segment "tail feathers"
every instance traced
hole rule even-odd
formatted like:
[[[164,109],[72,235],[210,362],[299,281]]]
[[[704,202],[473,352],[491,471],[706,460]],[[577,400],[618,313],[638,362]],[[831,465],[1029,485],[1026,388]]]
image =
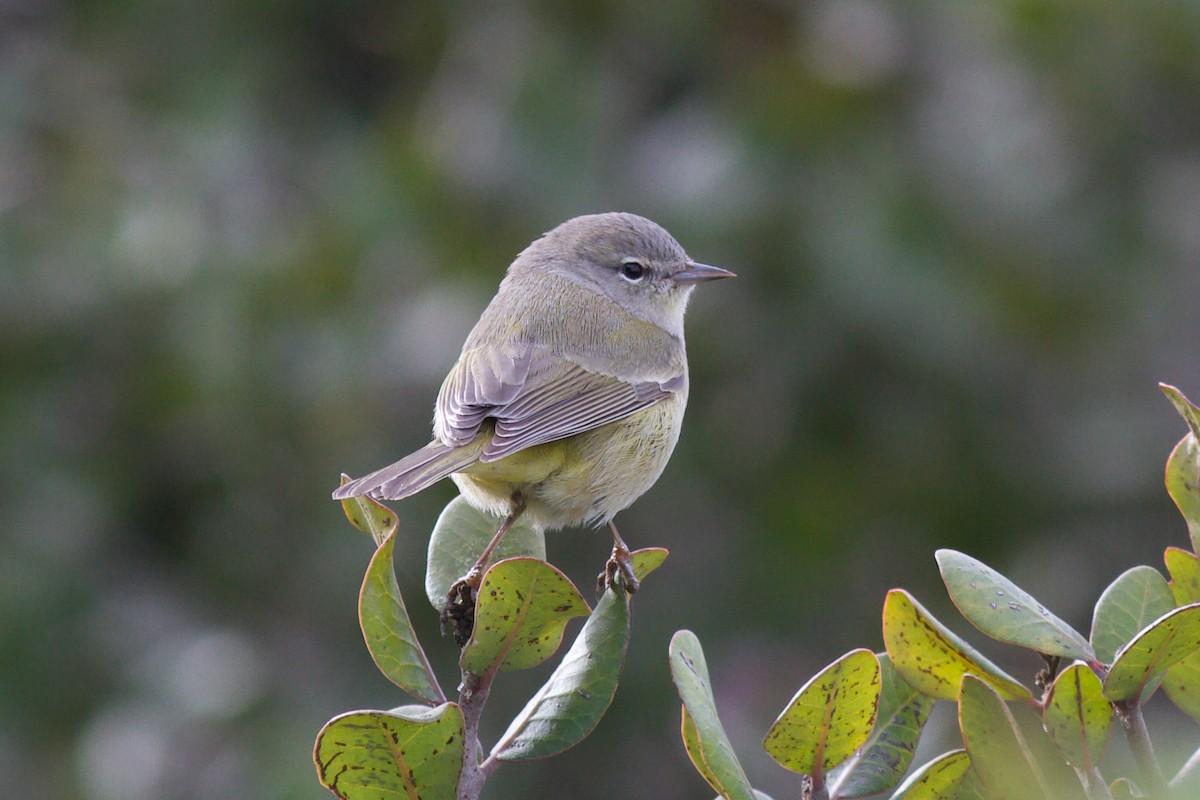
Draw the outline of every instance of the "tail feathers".
[[[388,466],[341,486],[333,492],[333,499],[340,500],[368,494],[377,498],[395,500],[413,495],[454,472],[460,471],[478,460],[483,442],[478,446],[473,443],[460,447],[450,447],[436,440]]]

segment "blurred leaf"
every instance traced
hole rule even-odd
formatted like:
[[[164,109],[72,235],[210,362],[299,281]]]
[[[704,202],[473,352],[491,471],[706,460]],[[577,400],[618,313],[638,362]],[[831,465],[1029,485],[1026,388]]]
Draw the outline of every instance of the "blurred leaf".
[[[849,757],[868,740],[875,721],[881,688],[881,667],[873,652],[857,648],[829,665],[811,679],[799,690],[769,729],[762,746],[778,763],[790,770],[805,775],[822,774]]]
[[[396,685],[420,699],[432,704],[445,703],[445,698],[413,629],[394,573],[393,554],[396,535],[394,524],[391,533],[377,549],[369,564],[360,592],[359,601],[360,623],[369,652],[381,672]]]
[[[1166,488],[1185,519],[1194,551],[1200,553],[1200,409],[1189,401],[1176,387],[1161,383],[1158,385],[1188,424],[1190,433],[1179,441],[1168,458],[1166,470]]]
[[[398,528],[398,518],[392,510],[369,496],[360,496],[345,499],[341,501],[342,508],[347,518],[354,527],[372,537],[377,547]],[[344,485],[351,480],[349,476],[343,473],[339,485]]]
[[[1180,606],[1200,601],[1200,559],[1194,553],[1175,547],[1167,547],[1164,553],[1164,562],[1171,579],[1169,584],[1176,606]]]
[[[851,758],[838,767],[835,775],[828,781],[831,796],[848,800],[882,793],[895,787],[907,772],[922,730],[935,701],[921,693],[901,677],[887,655],[883,653],[876,656],[880,666],[881,686],[874,728],[864,746]]]
[[[680,630],[672,638],[669,649],[669,660],[672,679],[683,703],[682,718],[682,737],[688,754],[697,770],[719,795],[727,800],[754,800],[755,794],[721,724],[716,708],[704,654],[698,639],[691,631]]]
[[[1193,653],[1171,667],[1163,678],[1161,685],[1167,695],[1175,705],[1191,717],[1195,722],[1200,723],[1200,653]]]
[[[560,663],[548,679],[515,717],[491,752],[497,759],[509,761],[541,758],[559,753],[577,744],[593,730],[611,703],[617,687],[629,638],[629,610],[627,593],[609,588],[605,592]],[[635,570],[639,558],[634,553]]]
[[[1168,793],[1170,798],[1191,798],[1200,797],[1200,750],[1195,750],[1171,780],[1168,785]]]
[[[1187,424],[1193,436],[1200,438],[1200,408],[1191,403],[1185,395],[1177,388],[1168,384],[1160,383],[1159,387],[1175,407]]]
[[[1124,648],[1118,652],[1103,684],[1105,696],[1114,701],[1124,702],[1141,700],[1148,696],[1150,688],[1173,666],[1200,649],[1200,603],[1174,609],[1157,620],[1139,634]]]
[[[1087,640],[1070,626],[1049,611],[1034,598],[997,571],[970,556],[948,549],[940,549],[935,554],[943,580],[953,601],[965,618],[986,634],[1001,641],[1032,649],[1040,653],[1091,662],[1095,656]]]
[[[460,495],[450,502],[443,510],[434,527],[429,544],[426,589],[427,596],[434,609],[440,612],[445,606],[450,587],[468,572],[502,523],[502,519],[485,513],[472,506]],[[507,558],[528,557],[544,560],[546,555],[544,535],[524,518],[519,518],[506,533],[493,555],[493,563]]]
[[[959,749],[948,752],[936,757],[922,766],[904,781],[891,796],[891,800],[956,800],[961,786],[971,766],[969,756],[965,750]]]
[[[1141,800],[1147,797],[1132,781],[1126,778],[1118,778],[1110,785],[1109,790],[1113,800]]]
[[[1126,571],[1104,590],[1095,607],[1091,636],[1092,645],[1099,660],[1109,665],[1118,651],[1151,622],[1175,607],[1174,599],[1166,579],[1156,570],[1148,566],[1137,566]]]
[[[337,716],[325,725],[318,735],[313,753],[320,782],[339,797],[348,800],[390,800],[397,797],[420,797],[424,800],[454,800],[464,753],[463,718],[457,704],[447,703],[435,708],[408,706],[390,711],[354,711]]]
[[[978,776],[973,769],[968,771],[962,782],[959,786],[958,791],[953,800],[993,800],[987,796]]]
[[[1186,522],[1193,551],[1200,552],[1200,481],[1200,445],[1195,434],[1189,433],[1178,442],[1171,452],[1166,465],[1165,482],[1168,493],[1177,506]]]
[[[590,609],[575,586],[555,567],[538,558],[509,558],[496,563],[485,573],[479,590],[472,635],[462,652],[460,663],[464,670],[480,675],[496,670],[526,669],[540,664],[556,651],[561,643],[566,623],[573,618],[587,615]]]
[[[1070,797],[1082,797],[1082,789],[1073,773],[1061,759],[1039,724],[1022,728],[997,693],[983,681],[968,674],[963,680],[959,701],[959,719],[965,747],[970,756],[972,766],[987,796],[993,800],[1065,800]]]
[[[906,590],[894,589],[889,592],[885,601],[883,617],[883,637],[888,654],[899,673],[913,686],[930,697],[949,700],[956,699],[963,676],[969,673],[984,679],[1006,699],[1030,699],[1030,691],[1002,671],[932,616]]]
[[[1061,751],[1069,764],[1081,770],[1090,770],[1098,764],[1106,746],[1114,714],[1111,703],[1104,697],[1101,681],[1094,671],[1084,663],[1076,662],[1059,674],[1050,688],[1043,713],[1046,731]]]

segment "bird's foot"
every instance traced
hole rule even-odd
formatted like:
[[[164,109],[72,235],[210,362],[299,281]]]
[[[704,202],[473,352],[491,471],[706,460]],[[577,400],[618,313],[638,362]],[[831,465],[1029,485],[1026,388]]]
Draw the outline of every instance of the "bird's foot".
[[[630,553],[626,547],[615,544],[604,570],[597,577],[597,595],[601,594],[610,587],[619,586],[625,589],[631,595],[638,590],[640,583],[635,574]]]
[[[448,627],[460,649],[469,642],[473,631],[477,594],[482,577],[474,569],[453,584],[448,593],[446,602],[440,614],[440,623],[444,634]]]

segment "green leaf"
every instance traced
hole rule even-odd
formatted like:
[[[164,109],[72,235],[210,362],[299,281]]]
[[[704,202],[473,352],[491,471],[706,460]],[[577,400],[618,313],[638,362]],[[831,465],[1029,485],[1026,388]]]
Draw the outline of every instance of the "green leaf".
[[[682,737],[688,754],[697,770],[719,795],[727,800],[754,800],[755,794],[721,724],[716,708],[705,658],[699,641],[691,631],[681,630],[674,635],[670,643],[669,657],[672,679],[683,703],[682,718]]]
[[[1095,608],[1090,640],[1098,658],[1104,663],[1111,663],[1119,649],[1124,646],[1151,622],[1175,607],[1174,599],[1166,579],[1156,570],[1148,566],[1138,566],[1128,570],[1117,578],[1102,594]]]
[[[314,758],[320,782],[343,800],[389,800],[420,797],[424,800],[454,800],[464,754],[463,718],[458,705],[447,703],[436,708],[409,706],[389,711],[354,711],[337,716],[323,727],[316,740]]]
[[[926,763],[901,784],[889,800],[957,800],[959,789],[970,769],[970,758],[964,749],[958,749],[943,754]]]
[[[450,587],[468,572],[504,520],[474,508],[460,495],[446,506],[436,522],[429,544],[426,584],[426,593],[434,609],[440,612],[445,607]],[[519,518],[506,533],[493,555],[493,563],[507,558],[528,557],[544,560],[546,556],[544,535],[525,518]]]
[[[907,681],[925,695],[938,699],[953,700],[957,698],[963,675],[972,674],[986,681],[1006,699],[1027,699],[1031,697],[1029,690],[1002,671],[932,616],[906,590],[894,589],[889,592],[885,601],[883,620],[883,634],[886,650],[896,668]]]
[[[968,674],[963,680],[959,700],[959,721],[965,747],[970,757],[972,766],[987,796],[993,800],[1060,800],[1081,795],[1082,791],[1072,772],[1059,759],[1056,764],[1046,756],[1058,757],[1038,724],[1023,729],[997,693],[984,682]]]
[[[396,536],[394,523],[392,531],[377,549],[369,564],[360,592],[359,601],[360,623],[369,652],[381,672],[396,685],[420,699],[432,704],[445,703],[445,698],[413,629],[396,579],[393,564],[393,552]]]
[[[1172,610],[1155,621],[1118,652],[1103,684],[1105,696],[1116,702],[1136,701],[1149,695],[1147,688],[1152,686],[1173,666],[1200,649],[1200,604],[1193,604]]]
[[[561,643],[566,623],[572,618],[588,615],[590,609],[575,586],[559,571],[545,561],[535,558],[510,558],[495,563],[484,575],[478,594],[473,632],[461,655],[460,664],[467,671],[480,675],[497,670],[527,669],[541,663],[556,651]]]
[[[851,758],[838,767],[837,772],[829,781],[831,796],[846,800],[879,794],[894,788],[907,771],[923,728],[935,701],[919,692],[900,676],[887,654],[876,654],[880,666],[881,684],[875,727],[863,747]]]
[[[559,753],[577,744],[593,730],[610,704],[615,694],[628,642],[629,630],[628,597],[625,592],[609,589],[602,597],[555,671],[515,718],[493,749],[493,755],[500,760],[512,761],[541,758]]]
[[[1161,686],[1173,703],[1198,723],[1200,723],[1200,653],[1195,653],[1183,659],[1168,670],[1162,681]]]
[[[1169,583],[1176,606],[1180,606],[1200,601],[1200,559],[1194,553],[1175,547],[1168,547],[1164,553],[1164,562],[1171,579]]]
[[[998,640],[1024,647],[1049,655],[1088,661],[1096,659],[1091,647],[1083,636],[1044,607],[1034,598],[996,570],[969,556],[949,549],[940,549],[935,554],[943,580],[952,600],[964,617],[984,633]]]
[[[851,756],[868,739],[875,721],[881,688],[881,667],[871,650],[857,649],[846,654],[822,670],[800,689],[768,730],[762,745],[768,754],[788,770],[807,775],[822,774]]]
[[[1043,719],[1046,730],[1069,764],[1080,770],[1089,771],[1098,763],[1107,743],[1114,714],[1112,706],[1104,696],[1100,679],[1093,670],[1084,663],[1076,662],[1059,674],[1050,688],[1043,712]]]
[[[377,547],[399,527],[397,517],[391,509],[368,496],[359,496],[345,499],[341,501],[342,508],[347,518],[354,527],[373,537]],[[352,479],[347,475],[342,473],[340,484],[344,485]]]

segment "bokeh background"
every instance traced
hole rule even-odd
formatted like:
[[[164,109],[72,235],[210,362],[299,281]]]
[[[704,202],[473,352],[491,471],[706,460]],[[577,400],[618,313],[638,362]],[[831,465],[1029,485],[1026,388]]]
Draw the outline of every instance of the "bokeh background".
[[[1162,485],[1162,463],[1185,428],[1154,385],[1164,379],[1200,396],[1200,7],[1182,0],[957,2],[383,2],[131,0],[0,2],[0,775],[13,798],[321,798],[310,755],[317,729],[339,711],[407,702],[371,665],[355,621],[355,596],[371,547],[327,497],[342,470],[359,475],[425,442],[438,383],[512,257],[538,234],[575,214],[621,208],[662,222],[697,259],[733,268],[741,277],[698,290],[688,321],[694,390],[682,441],[660,484],[620,519],[631,544],[668,546],[673,556],[638,596],[626,679],[596,735],[560,758],[506,767],[489,784],[488,798],[712,797],[684,757],[665,652],[672,631],[691,627],[705,644],[723,716],[756,784],[778,797],[797,796],[796,780],[761,754],[759,739],[794,691],[819,668],[854,646],[880,647],[879,612],[886,589],[902,584],[964,634],[937,581],[934,548],[965,549],[1009,574],[1085,631],[1095,597],[1121,571],[1187,539]],[[421,595],[426,534],[454,489],[449,483],[402,504],[397,570],[415,620],[447,685],[455,683],[454,655]],[[550,559],[587,587],[609,550],[604,535],[571,530],[550,538]],[[502,681],[484,735],[495,737],[547,670]],[[1200,738],[1160,708],[1168,769]],[[1039,666],[972,638],[1026,679]]]

